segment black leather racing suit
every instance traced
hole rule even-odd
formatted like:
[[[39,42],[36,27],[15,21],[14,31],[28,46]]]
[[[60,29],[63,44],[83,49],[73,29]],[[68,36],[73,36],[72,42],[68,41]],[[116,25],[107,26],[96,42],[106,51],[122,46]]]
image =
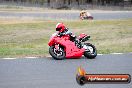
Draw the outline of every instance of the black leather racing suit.
[[[68,29],[67,27],[63,32],[59,32],[58,34],[60,37],[64,35],[69,35],[70,36],[70,40],[74,42],[76,40],[76,36],[69,30]]]
[[[69,31],[67,27],[63,32],[59,32],[58,34],[60,37],[64,35],[69,35],[70,37],[70,41],[75,42],[75,45],[79,48],[81,48],[81,43],[79,39],[77,39],[77,38],[70,30]]]

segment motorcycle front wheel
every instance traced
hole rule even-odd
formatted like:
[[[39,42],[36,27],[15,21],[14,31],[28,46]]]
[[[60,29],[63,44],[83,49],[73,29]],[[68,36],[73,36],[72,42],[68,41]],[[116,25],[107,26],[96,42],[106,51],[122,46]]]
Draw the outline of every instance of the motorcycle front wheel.
[[[65,55],[66,55],[63,48],[61,47],[58,48],[60,49],[56,49],[54,46],[50,46],[52,47],[49,47],[49,54],[56,60],[61,60],[65,59]]]
[[[85,43],[86,47],[87,45],[87,49],[84,53],[84,56],[90,59],[92,59],[96,57],[97,55],[97,51],[94,45],[93,45],[89,43]]]

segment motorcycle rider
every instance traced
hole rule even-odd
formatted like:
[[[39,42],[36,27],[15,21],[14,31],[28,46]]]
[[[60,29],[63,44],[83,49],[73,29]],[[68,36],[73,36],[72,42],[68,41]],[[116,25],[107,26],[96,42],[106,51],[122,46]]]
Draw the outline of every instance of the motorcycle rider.
[[[60,36],[60,37],[65,35],[69,35],[70,36],[70,40],[74,42],[75,42],[75,44],[79,43],[77,44],[81,45],[79,39],[77,39],[77,37],[67,28],[66,27],[63,23],[58,23],[56,26],[56,31],[58,31],[58,36]]]
[[[84,20],[85,18],[89,18],[93,19],[92,15],[88,12],[83,10],[80,12],[80,19]]]

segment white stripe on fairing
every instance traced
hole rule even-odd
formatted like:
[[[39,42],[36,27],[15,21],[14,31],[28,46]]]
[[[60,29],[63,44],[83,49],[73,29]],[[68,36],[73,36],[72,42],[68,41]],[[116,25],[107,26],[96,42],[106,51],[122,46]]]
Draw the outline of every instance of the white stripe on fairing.
[[[2,58],[5,59],[18,59],[16,58]]]

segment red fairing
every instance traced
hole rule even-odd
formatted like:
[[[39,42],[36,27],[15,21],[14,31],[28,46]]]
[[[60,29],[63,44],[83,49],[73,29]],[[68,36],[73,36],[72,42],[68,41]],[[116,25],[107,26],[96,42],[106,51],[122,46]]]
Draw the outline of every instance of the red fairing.
[[[80,58],[83,54],[85,50],[85,49],[82,48],[82,49],[77,48],[77,46],[75,46],[75,43],[71,41],[70,42],[70,38],[67,34],[66,36],[59,37],[55,36],[51,38],[48,44],[49,46],[53,46],[55,44],[59,44],[65,47],[64,48],[64,49],[66,53],[66,58]]]

